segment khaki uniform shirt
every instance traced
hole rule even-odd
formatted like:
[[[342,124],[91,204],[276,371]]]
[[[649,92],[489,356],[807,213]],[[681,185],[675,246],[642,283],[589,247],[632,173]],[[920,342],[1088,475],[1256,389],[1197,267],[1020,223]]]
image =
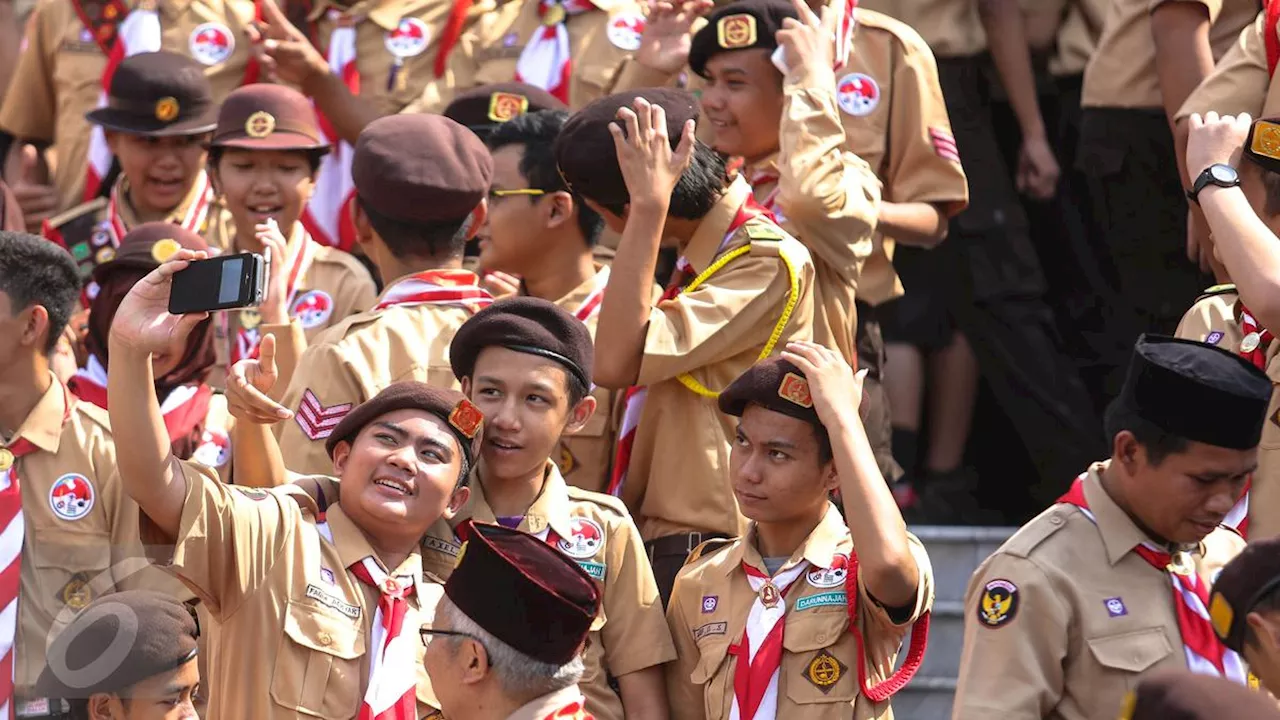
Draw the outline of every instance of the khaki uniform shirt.
[[[1210,18],[1209,40],[1215,61],[1223,56],[1241,31],[1258,12],[1257,0],[1115,0],[1108,11],[1097,48],[1085,71],[1082,95],[1082,107],[1164,108],[1156,68],[1156,52],[1149,14],[1165,2],[1195,2],[1205,6]]]
[[[1259,12],[1254,21],[1243,29],[1236,40],[1215,66],[1214,70],[1192,93],[1178,112],[1179,120],[1193,113],[1203,114],[1212,110],[1224,115],[1246,113],[1254,117],[1270,117],[1280,112],[1280,84],[1273,81],[1268,72],[1265,33],[1265,12]]]
[[[1089,720],[1114,716],[1124,697],[1144,675],[1166,669],[1187,669],[1169,576],[1133,552],[1134,546],[1151,541],[1103,489],[1099,476],[1107,463],[1096,463],[1089,469],[1083,490],[1097,524],[1073,505],[1055,504],[1024,526],[977,569],[966,592],[964,644],[953,716],[956,720],[997,717]],[[1193,552],[1194,565],[1203,582],[1210,583],[1220,568],[1243,548],[1245,542],[1231,530],[1220,528],[1205,538]],[[1009,597],[1002,603],[994,602],[987,589],[1000,588],[994,598]]]
[[[551,532],[560,538],[555,547],[578,563],[595,580],[602,599],[600,610],[593,624],[584,658],[585,672],[578,685],[587,699],[586,708],[597,720],[623,720],[622,700],[609,685],[609,679],[667,663],[676,657],[665,622],[657,588],[640,535],[624,505],[617,498],[568,486],[553,463],[549,462],[542,491],[529,508],[518,529],[546,540]],[[460,544],[447,521],[438,521],[424,539],[423,562],[425,569],[446,579],[454,567]],[[485,497],[485,486],[478,472],[472,472],[470,501],[453,520],[454,525],[468,519],[493,525],[498,522]]]
[[[739,177],[702,221],[683,253],[697,274],[706,271],[718,257],[749,244],[750,252],[729,262],[699,287],[655,306],[651,311],[637,385],[647,386],[647,395],[636,433],[623,496],[629,508],[639,508],[641,531],[646,540],[695,530],[737,536],[745,525],[728,480],[730,444],[737,420],[721,413],[714,399],[697,394],[679,380],[684,373],[717,394],[756,362],[794,295],[796,301],[773,350],[779,353],[788,341],[812,339],[815,309],[814,266],[804,245],[760,219],[751,219],[726,239],[729,227],[752,191]],[[794,272],[794,287],[788,272]]]
[[[1253,474],[1249,500],[1249,514],[1248,537],[1256,540],[1280,535],[1280,393],[1273,391],[1272,402],[1267,414],[1258,448],[1258,468]],[[1241,303],[1233,285],[1224,285],[1208,290],[1186,314],[1179,325],[1176,333],[1178,337],[1208,343],[1229,351],[1239,353],[1244,334],[1240,323]],[[1267,374],[1275,387],[1280,385],[1280,343],[1273,340],[1265,349]]]
[[[987,39],[980,19],[976,0],[861,0],[859,7],[889,15],[912,27],[920,34],[936,56],[941,58],[964,57],[980,54],[987,49]]]
[[[287,485],[269,490],[222,485],[206,467],[191,463],[178,464],[186,480],[186,496],[180,530],[164,567],[190,586],[219,625],[208,663],[209,717],[241,718],[356,717],[367,688],[373,638],[372,624],[380,596],[377,590],[360,582],[347,568],[376,553],[360,529],[336,504],[324,513],[332,539],[323,536],[316,502],[298,488]],[[434,607],[443,593],[441,585],[424,577],[420,554],[413,553],[389,575],[414,577],[415,589],[403,627],[411,636],[434,615]],[[409,637],[417,651],[418,717],[428,714],[436,703],[422,662],[423,646],[418,637]],[[143,515],[143,539],[151,545],[169,547],[169,540]]]
[[[1046,51],[1050,52],[1049,69],[1053,76],[1068,76],[1081,75],[1096,48],[1110,2],[1106,0],[1021,0],[1028,27],[1028,41],[1033,51]]]
[[[861,695],[858,676],[859,656],[856,641],[849,629],[849,609],[844,572],[833,567],[839,555],[846,561],[854,546],[846,524],[835,506],[829,504],[823,519],[780,570],[807,560],[813,566],[786,592],[782,658],[778,682],[776,718],[816,720],[893,718],[889,701],[877,704]],[[703,720],[729,717],[734,695],[734,672],[741,659],[729,653],[729,646],[743,640],[750,608],[757,598],[742,567],[744,562],[761,569],[765,567],[755,543],[754,523],[747,534],[688,562],[677,577],[666,616],[680,657],[667,667],[667,689],[674,720]],[[934,590],[930,563],[924,548],[914,536],[908,535],[920,578],[909,619],[896,624],[883,607],[869,595],[860,575],[856,580],[858,629],[863,633],[868,685],[880,682],[892,674],[900,647],[912,624],[932,606]]]
[[[78,17],[71,0],[40,0],[31,18],[11,84],[0,110],[0,128],[18,138],[53,143],[58,160],[53,182],[58,190],[61,208],[70,208],[82,200],[91,125],[83,116],[96,107],[102,90],[101,79],[108,60]],[[252,0],[167,0],[157,3],[162,27],[162,49],[193,56],[204,65],[217,102],[242,83],[251,50],[244,28],[253,21],[254,8]],[[193,47],[197,30],[219,29],[230,44],[231,51]],[[140,3],[125,0],[131,8]],[[93,0],[81,0],[87,7]]]
[[[443,388],[458,388],[448,357],[449,346],[458,329],[474,312],[461,306],[428,304],[393,305],[381,310],[375,308],[347,318],[323,333],[302,355],[281,404],[295,411],[295,418],[276,424],[275,431],[286,467],[298,473],[317,474],[332,470],[332,463],[324,447],[330,431],[345,413],[397,381],[415,380]],[[394,281],[384,291],[383,297],[395,285]]]
[[[429,82],[418,99],[405,108],[404,112],[442,112],[455,93],[483,85],[514,80],[518,58],[533,35],[544,27],[537,13],[539,0],[507,0],[478,21],[460,40],[450,55],[445,77]],[[600,0],[594,4],[601,9],[568,16],[565,22],[569,35],[572,67],[568,98],[570,107],[576,109],[606,94],[614,74],[621,62],[637,49],[633,36],[625,32],[610,32],[613,22],[634,22],[643,18],[640,5],[634,0]]]

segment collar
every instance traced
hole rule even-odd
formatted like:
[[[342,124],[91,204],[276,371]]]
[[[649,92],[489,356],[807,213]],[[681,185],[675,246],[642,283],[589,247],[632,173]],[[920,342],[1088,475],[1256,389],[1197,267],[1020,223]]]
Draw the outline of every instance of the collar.
[[[1152,539],[1120,508],[1103,487],[1100,475],[1109,465],[1109,460],[1093,464],[1089,469],[1084,484],[1084,494],[1090,510],[1093,514],[1107,554],[1109,563],[1113,566],[1140,545],[1145,543],[1157,548],[1166,547]]]
[[[541,720],[545,718],[558,716],[558,711],[562,710],[575,703],[584,701],[582,693],[578,686],[575,684],[550,694],[541,696],[522,706],[508,716],[507,720]]]
[[[120,218],[128,232],[140,224],[137,213],[132,204],[132,200],[128,190],[130,186],[127,178],[122,173],[117,181],[118,194],[120,199],[118,206]],[[204,175],[203,169],[194,179],[191,186],[181,202],[166,217],[163,221],[181,225],[189,208],[197,199],[204,185],[201,180]]]
[[[333,538],[333,544],[344,568],[349,568],[369,556],[373,556],[381,564],[380,560],[364,534],[345,513],[339,505],[332,505],[327,508],[325,518]],[[390,576],[408,576],[413,578],[418,598],[424,597],[423,576],[420,552],[416,547],[394,571],[387,571]]]
[[[751,187],[740,174],[729,186],[713,207],[703,218],[683,254],[697,274],[706,270],[718,254],[729,228],[741,207],[751,195]]]
[[[434,268],[428,270],[418,271],[401,276],[386,285],[375,303],[375,306],[384,301],[387,296],[395,286],[403,282],[413,279],[447,287],[470,285],[480,286],[480,278],[473,272],[460,268]]]
[[[368,0],[346,6],[333,0],[320,0],[313,7],[307,18],[309,22],[315,22],[321,18],[331,9],[337,10],[347,16],[355,19],[356,23],[367,19],[387,31],[395,31],[405,14],[408,7],[415,4],[421,4],[421,0]]]
[[[10,444],[19,438],[24,438],[45,452],[54,453],[58,451],[64,423],[67,414],[69,398],[63,384],[50,372],[51,384],[10,440]]]
[[[767,176],[769,181],[776,183],[779,177],[780,171],[778,164],[778,160],[780,156],[780,152],[775,152],[760,162],[755,164],[743,167],[741,175],[746,178],[748,182],[754,186],[755,182],[754,178],[762,175]]]
[[[610,267],[597,262],[592,262],[596,273],[563,297],[554,301],[554,304],[571,313],[576,312],[595,291],[597,287],[601,287],[609,281]]]
[[[557,466],[547,459],[544,469],[544,476],[542,489],[526,512],[518,529],[535,535],[543,532],[548,526],[562,538],[572,537],[570,505],[566,484]],[[483,481],[470,483],[473,491],[468,502],[455,518],[455,525],[467,519],[489,524],[497,524],[497,518],[486,499]],[[474,480],[479,480],[479,467],[472,471]]]
[[[831,568],[836,555],[840,554],[850,537],[847,525],[834,504],[828,502],[823,517],[779,571],[794,566],[803,559],[816,567]],[[757,568],[764,568],[764,563],[757,546],[757,523],[752,521],[743,542],[737,543],[728,550],[729,556],[724,568],[726,575],[739,570],[743,560]]]

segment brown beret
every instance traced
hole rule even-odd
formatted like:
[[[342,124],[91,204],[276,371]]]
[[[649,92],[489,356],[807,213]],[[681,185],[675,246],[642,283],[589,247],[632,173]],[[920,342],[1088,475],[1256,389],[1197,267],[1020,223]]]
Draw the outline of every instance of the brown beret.
[[[273,150],[306,150],[327,149],[329,145],[322,132],[312,104],[305,96],[289,87],[273,84],[259,83],[239,87],[226,97],[219,112],[217,125],[210,146]]]
[[[376,119],[362,131],[356,143],[352,165],[352,178],[361,201],[379,213],[395,220],[424,224],[460,222],[484,199],[488,191],[492,174],[492,160],[486,147],[473,132],[446,117],[424,114],[400,114]]]
[[[214,129],[218,112],[211,86],[201,65],[190,57],[166,51],[134,54],[122,60],[112,76],[106,106],[89,111],[85,117],[91,122],[107,129],[138,135],[159,136],[199,135]]]
[[[795,365],[779,356],[774,356],[758,362],[733,381],[718,397],[719,410],[729,415],[741,416],[750,403],[823,427],[813,403],[807,378]]]
[[[208,252],[209,248],[203,237],[174,223],[162,222],[149,222],[136,227],[125,235],[111,260],[96,267],[93,272],[93,279],[101,284],[112,273],[125,268],[136,268],[149,271],[157,267],[180,249]]]
[[[1237,652],[1242,652],[1247,628],[1246,617],[1261,600],[1280,585],[1280,537],[1250,542],[1243,551],[1227,564],[1213,584],[1209,608],[1210,617],[1216,633],[1227,647]]]
[[[458,379],[472,375],[477,358],[486,347],[499,346],[520,352],[542,356],[560,363],[586,386],[590,388],[593,363],[593,342],[589,331],[584,323],[555,304],[541,298],[518,296],[495,301],[464,322],[455,335],[450,346],[450,359],[453,372]]]
[[[540,661],[558,666],[568,663],[582,648],[600,605],[600,596],[594,581],[578,564],[533,535],[495,525],[481,524],[467,520],[456,529],[464,544],[457,558],[457,563],[445,586],[445,593],[464,614],[487,632],[523,654]]]
[[[484,415],[461,392],[431,386],[417,381],[402,381],[391,385],[347,413],[334,428],[325,445],[328,453],[332,458],[336,444],[343,441],[351,442],[364,427],[386,413],[404,409],[419,409],[439,417],[456,437],[468,464],[472,464],[479,453]]]
[[[1234,720],[1280,720],[1280,711],[1274,698],[1265,692],[1259,692],[1219,677],[1195,674],[1183,669],[1161,671],[1144,678],[1125,698],[1119,714],[1120,720],[1218,720],[1225,717]]]
[[[197,656],[198,626],[189,607],[167,594],[144,590],[132,590],[101,596],[80,611],[51,643],[46,654],[46,664],[37,681],[36,692],[43,697],[66,699],[84,699],[96,693],[124,693],[142,680],[174,670]]]
[[[790,0],[738,0],[717,8],[707,16],[707,24],[692,37],[688,61],[690,67],[697,75],[704,75],[706,64],[710,58],[722,52],[749,49],[762,49],[771,51],[777,48],[776,33],[783,29],[783,21],[787,18],[794,19],[798,17]]]
[[[521,115],[546,110],[569,110],[568,106],[543,89],[522,82],[506,82],[483,85],[457,94],[444,110],[443,115],[465,126],[482,136],[498,124],[507,122]]]
[[[621,205],[629,202],[629,194],[617,161],[616,149],[608,126],[616,120],[618,110],[623,107],[632,107],[635,99],[640,98],[663,107],[666,112],[669,140],[673,149],[678,145],[686,121],[697,120],[699,112],[696,98],[688,91],[664,88],[649,88],[614,94],[591,102],[572,116],[562,129],[553,146],[554,156],[563,179],[570,189],[588,199],[604,204]]]
[[[1254,122],[1250,129],[1249,134],[1244,146],[1243,155],[1270,172],[1280,173],[1280,118],[1260,118]]]

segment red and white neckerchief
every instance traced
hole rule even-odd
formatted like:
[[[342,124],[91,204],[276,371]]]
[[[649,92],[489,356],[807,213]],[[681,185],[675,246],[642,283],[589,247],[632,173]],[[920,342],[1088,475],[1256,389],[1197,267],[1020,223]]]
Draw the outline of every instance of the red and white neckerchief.
[[[853,37],[856,26],[856,16],[855,11],[858,6],[858,0],[835,0],[833,7],[838,17],[834,50],[834,71],[842,70],[846,60],[853,53]]]
[[[585,709],[585,698],[579,696],[579,698],[560,708],[546,716],[541,720],[594,720],[594,716],[587,713]]]
[[[785,218],[781,218],[777,202],[777,198],[780,191],[780,173],[773,167],[764,167],[757,169],[750,169],[746,174],[746,179],[753,189],[759,186],[765,186],[772,183],[773,187],[763,200],[758,201],[761,207],[774,214],[775,218],[778,222],[785,222]]]
[[[741,566],[755,595],[741,639],[729,647],[728,653],[737,657],[733,681],[733,700],[729,720],[771,720],[777,716],[778,683],[783,652],[783,636],[787,606],[786,595],[790,589],[809,567],[809,562],[804,560],[772,577],[744,561]]]
[[[1268,329],[1262,328],[1248,308],[1241,304],[1241,328],[1244,335],[1241,341],[1239,355],[1249,361],[1259,369],[1265,372],[1267,363],[1266,352],[1274,336]]]
[[[1187,666],[1194,673],[1222,677],[1242,685],[1247,685],[1247,673],[1239,655],[1225,647],[1218,639],[1208,613],[1209,587],[1193,568],[1187,568],[1185,574],[1174,564],[1171,554],[1162,548],[1145,542],[1134,547],[1134,552],[1153,567],[1166,574],[1170,580],[1179,631],[1182,638]],[[1078,507],[1086,517],[1096,524],[1096,518],[1089,508],[1084,491],[1085,474],[1080,474],[1067,493],[1057,501]]]
[[[129,12],[120,24],[117,38],[107,54],[107,62],[100,80],[100,91],[97,108],[108,106],[108,93],[113,75],[119,65],[125,58],[136,54],[161,50],[162,32],[158,13],[153,9],[136,8]],[[87,201],[96,197],[110,168],[113,156],[107,144],[102,126],[94,125],[91,130],[87,161],[87,174],[83,197]]]
[[[437,269],[417,273],[401,280],[389,288],[374,309],[380,310],[393,306],[409,306],[421,304],[455,305],[465,307],[475,312],[493,303],[493,296],[479,284],[479,279],[474,273],[463,270],[441,270]]]
[[[566,22],[568,17],[599,9],[591,0],[540,0],[537,11],[542,24],[534,33],[518,58],[515,80],[533,85],[543,89],[567,104],[569,100],[569,89],[572,72],[571,44]]]
[[[178,224],[196,234],[203,235],[213,197],[212,185],[206,172],[201,170],[195,179],[192,190],[189,194],[190,202]],[[122,217],[120,210],[122,200],[120,196],[124,182],[118,182],[111,190],[107,208],[107,229],[113,246],[117,248],[129,230]]]
[[[160,410],[171,442],[189,436],[193,428],[206,418],[213,391],[207,384],[188,384],[176,387],[161,401]],[[108,406],[107,372],[97,357],[90,354],[86,367],[79,369],[67,384],[67,388],[79,399],[105,410]]]
[[[598,314],[607,284],[608,276],[607,272],[601,271],[595,275],[593,287],[579,308],[573,315],[582,322],[586,323]]]
[[[607,493],[620,497],[626,481],[636,435],[648,390],[642,386],[630,386],[623,395],[623,413],[618,436],[618,445]],[[749,196],[735,215],[717,252],[721,252],[740,228],[753,218],[762,217],[773,223],[773,215]],[[687,283],[693,279],[691,264],[685,256],[679,256],[672,280],[660,298],[659,303],[672,299],[680,294]]]
[[[444,77],[447,67],[448,57],[460,38],[466,24],[466,20],[474,0],[454,0],[448,17],[439,37],[437,48],[437,54],[433,65],[434,77],[439,78]]]
[[[316,247],[305,231],[287,261],[289,268],[286,289],[286,308],[292,308],[295,300],[298,280],[305,274],[314,257]],[[261,338],[259,325],[249,328],[241,324],[237,331],[235,340],[232,346],[230,356],[232,364],[244,358],[256,358]],[[221,321],[224,325],[224,337],[227,333],[225,327],[229,322],[230,313],[222,313]]]
[[[355,230],[349,207],[354,199],[354,185],[350,175],[354,148],[342,139],[317,106],[315,110],[320,126],[332,149],[322,160],[313,194],[302,216],[304,226],[315,240],[325,245],[349,251],[355,243]],[[353,96],[360,95],[360,77],[357,65],[357,33],[354,18],[347,17],[338,9],[329,9],[328,18],[335,26],[330,35],[327,56],[330,71],[341,79]]]

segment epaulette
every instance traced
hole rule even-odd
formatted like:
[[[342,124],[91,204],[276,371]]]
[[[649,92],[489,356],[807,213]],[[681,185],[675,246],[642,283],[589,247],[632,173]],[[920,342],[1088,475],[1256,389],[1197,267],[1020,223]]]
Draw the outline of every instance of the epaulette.
[[[622,518],[630,518],[629,512],[621,499],[607,494],[585,490],[568,484],[566,488],[569,498],[577,502],[588,502],[607,510]]]
[[[1065,527],[1070,518],[1069,509],[1065,507],[1056,506],[1049,509],[1025,525],[1000,548],[1006,554],[1017,557],[1029,557],[1033,550],[1041,544],[1048,538]]]
[[[686,566],[704,557],[709,556],[730,545],[736,538],[718,538],[704,541],[694,548],[687,558],[684,564]]]
[[[76,401],[74,411],[79,413],[92,422],[97,425],[109,435],[111,434],[110,419],[107,411],[87,401]]]
[[[1237,293],[1237,287],[1232,283],[1225,283],[1212,286],[1204,290],[1197,299],[1197,302],[1206,298],[1229,293]]]
[[[781,241],[785,236],[781,230],[770,223],[750,223],[745,226],[745,231],[747,235],[753,242],[761,240],[774,241]]]

